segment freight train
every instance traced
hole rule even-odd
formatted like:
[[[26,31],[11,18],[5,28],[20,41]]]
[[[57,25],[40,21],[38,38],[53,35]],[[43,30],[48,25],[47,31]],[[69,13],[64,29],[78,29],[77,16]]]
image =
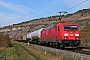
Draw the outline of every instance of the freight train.
[[[80,31],[77,23],[69,22],[60,22],[54,25],[55,26],[50,26],[46,28],[42,28],[38,30],[31,32],[27,34],[27,39],[31,41],[31,42],[35,42],[39,44],[44,44],[58,47],[59,48],[64,48],[70,46],[74,47],[78,47],[80,44]]]

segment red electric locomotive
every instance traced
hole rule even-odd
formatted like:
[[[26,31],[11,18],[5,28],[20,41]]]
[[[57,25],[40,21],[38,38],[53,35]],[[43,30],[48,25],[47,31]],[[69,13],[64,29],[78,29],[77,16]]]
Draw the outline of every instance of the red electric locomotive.
[[[63,48],[65,47],[72,46],[76,47],[80,45],[80,33],[79,29],[78,24],[70,22],[59,22],[59,23],[53,26],[48,27],[44,29],[41,31],[41,35],[40,42],[42,42],[44,44],[52,45]]]

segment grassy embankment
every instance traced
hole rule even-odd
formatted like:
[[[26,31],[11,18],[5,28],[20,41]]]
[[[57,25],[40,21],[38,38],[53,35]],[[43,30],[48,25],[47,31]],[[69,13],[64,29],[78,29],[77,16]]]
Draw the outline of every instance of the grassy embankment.
[[[15,50],[15,47],[9,47],[11,48],[7,48],[6,51],[6,60],[19,60]]]
[[[48,51],[45,55],[45,51],[34,47],[33,46],[29,46],[19,43],[14,43],[12,44],[13,46],[9,48],[5,48],[4,50],[6,50],[6,56],[5,54],[6,60],[19,60],[19,59],[16,53],[15,47],[17,47],[18,51],[19,51],[20,55],[23,60],[36,60],[33,56],[29,55],[21,46],[25,47],[27,49],[34,54],[34,55],[42,60],[71,60],[73,59],[64,58],[63,56],[59,56],[55,54],[53,54],[49,52]],[[18,49],[18,48],[19,48],[20,49]]]

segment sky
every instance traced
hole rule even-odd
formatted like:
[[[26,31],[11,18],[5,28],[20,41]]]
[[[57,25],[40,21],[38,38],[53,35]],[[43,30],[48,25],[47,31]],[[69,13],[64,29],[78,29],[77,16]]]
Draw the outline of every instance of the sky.
[[[90,0],[0,0],[0,27],[6,26],[19,23],[35,19],[38,19],[44,17],[44,18],[46,17],[58,15],[60,14],[57,12],[63,11],[67,11],[69,13],[73,13],[79,10],[86,9],[86,8],[90,8]],[[80,5],[77,5],[83,2],[86,2]]]

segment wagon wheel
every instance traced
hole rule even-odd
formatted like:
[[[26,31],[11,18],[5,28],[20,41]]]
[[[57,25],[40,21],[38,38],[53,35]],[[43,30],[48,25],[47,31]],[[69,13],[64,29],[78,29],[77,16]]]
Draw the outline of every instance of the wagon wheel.
[[[57,44],[56,48],[59,49],[60,49],[60,43],[57,43]]]
[[[65,44],[61,44],[60,46],[61,47],[59,48],[64,50],[65,48]]]

